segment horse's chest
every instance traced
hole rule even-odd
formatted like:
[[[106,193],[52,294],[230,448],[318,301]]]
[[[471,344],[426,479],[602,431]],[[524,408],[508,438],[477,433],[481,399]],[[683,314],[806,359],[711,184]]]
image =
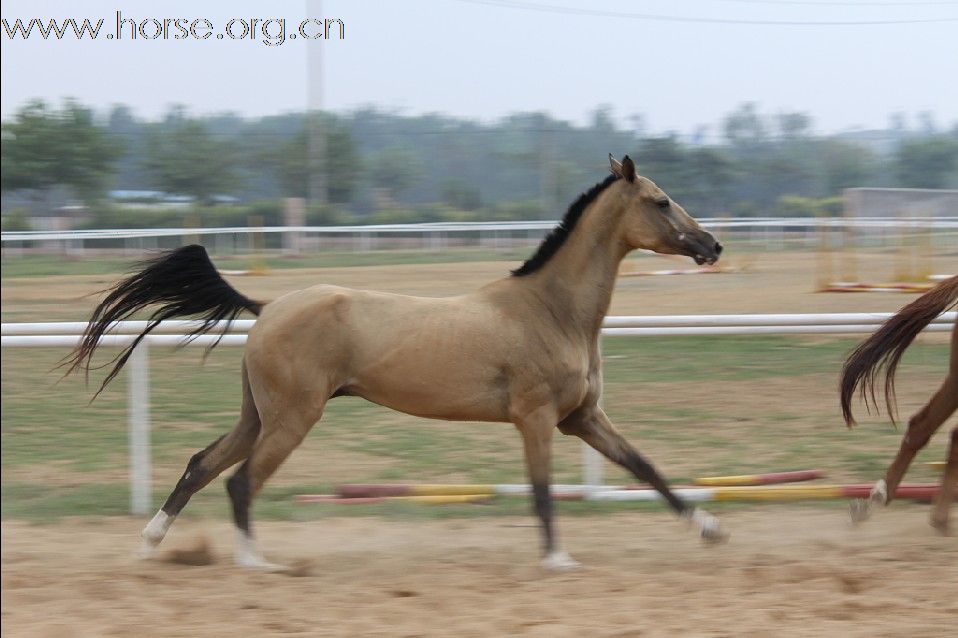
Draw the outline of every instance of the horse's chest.
[[[568,362],[557,371],[555,387],[559,404],[570,409],[589,401],[593,396],[596,400],[601,391],[601,373],[600,366],[586,357],[577,360]]]

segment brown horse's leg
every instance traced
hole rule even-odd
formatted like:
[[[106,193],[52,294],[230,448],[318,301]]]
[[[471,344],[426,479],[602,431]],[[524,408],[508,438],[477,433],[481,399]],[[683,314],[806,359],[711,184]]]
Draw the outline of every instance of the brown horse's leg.
[[[249,387],[247,375],[244,366],[243,375],[243,403],[239,420],[234,429],[191,457],[183,474],[162,507],[142,532],[144,541],[141,552],[142,557],[149,556],[154,548],[160,543],[173,522],[192,496],[214,479],[224,470],[248,456],[259,433],[260,421]]]
[[[533,503],[534,510],[539,518],[544,556],[542,566],[554,570],[564,570],[573,569],[579,565],[566,553],[558,549],[555,535],[553,519],[553,503],[550,489],[551,475],[551,456],[552,434],[556,422],[551,409],[539,409],[515,421],[522,437],[527,471],[532,489]]]
[[[565,434],[577,436],[615,463],[628,470],[640,480],[646,482],[659,492],[676,513],[697,523],[703,538],[710,541],[722,541],[727,539],[728,534],[719,528],[717,520],[705,512],[689,506],[671,491],[666,481],[646,459],[618,432],[605,413],[597,407],[593,406],[573,413],[559,424],[559,429]]]
[[[928,442],[937,430],[958,406],[958,379],[949,374],[942,385],[925,406],[911,418],[897,454],[886,472],[885,477],[874,486],[868,499],[861,499],[852,503],[851,511],[853,520],[859,522],[869,518],[872,503],[887,505],[893,500],[896,491],[915,456]]]
[[[952,430],[946,460],[946,464],[939,493],[934,503],[931,518],[931,524],[937,529],[946,535],[949,531],[949,514],[950,506],[958,490],[958,426]]]
[[[249,512],[252,500],[263,486],[265,482],[300,443],[316,421],[321,417],[322,407],[318,411],[308,413],[290,407],[278,418],[263,418],[262,434],[256,443],[249,457],[227,481],[227,489],[233,508],[234,522],[238,531],[236,556],[236,563],[244,567],[268,570],[275,570],[283,568],[264,560],[255,547],[251,530]],[[272,411],[262,410],[264,416]]]

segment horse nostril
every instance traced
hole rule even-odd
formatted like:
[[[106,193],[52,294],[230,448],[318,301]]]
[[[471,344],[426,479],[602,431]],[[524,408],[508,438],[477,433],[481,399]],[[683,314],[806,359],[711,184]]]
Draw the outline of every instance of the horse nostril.
[[[722,253],[723,247],[721,243],[717,242],[715,244],[714,250],[715,248],[715,253],[718,255]]]

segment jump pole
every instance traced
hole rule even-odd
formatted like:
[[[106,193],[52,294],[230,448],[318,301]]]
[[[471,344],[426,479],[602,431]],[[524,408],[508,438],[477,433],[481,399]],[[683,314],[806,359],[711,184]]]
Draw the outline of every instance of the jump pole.
[[[420,496],[472,495],[508,495],[529,494],[531,490],[529,484],[435,484],[375,483],[373,484],[346,484],[336,487],[336,495],[341,498],[370,498]],[[814,469],[751,475],[705,477],[692,480],[693,485],[713,487],[730,486],[760,486],[813,480],[824,477],[824,472]],[[554,484],[551,491],[558,494],[583,493],[594,491],[625,490],[633,491],[645,489],[645,485],[611,486],[586,484]]]
[[[344,498],[337,495],[298,495],[294,497],[297,503],[306,504],[331,504],[352,505],[375,504],[387,502],[400,502],[435,505],[446,504],[465,504],[483,502],[492,498],[495,494],[476,494],[460,495],[415,495],[393,496],[357,497]]]
[[[758,486],[709,487],[695,488],[681,488],[673,491],[680,497],[689,502],[732,501],[788,502],[814,500],[830,500],[844,498],[866,498],[874,486],[870,484],[854,484],[852,485],[785,485],[772,487]],[[661,501],[661,496],[653,490],[610,490],[597,492],[590,495],[590,500],[605,501]],[[939,488],[938,484],[910,484],[900,486],[896,492],[896,498],[906,498],[925,501],[930,500],[937,494]]]
[[[756,486],[808,481],[824,477],[824,471],[812,469],[751,475],[723,476],[696,478],[692,481],[694,485],[718,487],[723,486]]]
[[[861,498],[868,498],[874,484],[862,484],[830,485],[807,485],[688,487],[673,488],[673,492],[687,502],[788,502]],[[349,504],[354,505],[390,502],[406,502],[424,504],[456,504],[482,502],[497,496],[516,496],[528,493],[528,485],[503,485],[496,489],[470,494],[410,494],[396,495],[384,490],[375,495],[344,497],[340,494],[324,495],[297,495],[294,499],[299,503]],[[660,494],[652,489],[624,489],[614,486],[600,486],[598,490],[580,485],[553,485],[553,497],[560,500],[626,501],[655,502],[663,500]],[[927,502],[933,499],[939,490],[938,484],[903,484],[895,491],[896,498]],[[480,486],[486,488],[497,486]]]

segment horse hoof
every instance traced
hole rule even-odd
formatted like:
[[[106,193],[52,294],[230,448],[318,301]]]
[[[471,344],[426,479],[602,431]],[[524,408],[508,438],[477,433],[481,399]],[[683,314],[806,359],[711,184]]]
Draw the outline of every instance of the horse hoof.
[[[137,557],[142,560],[152,558],[155,554],[158,546],[165,536],[158,534],[149,526],[141,532],[141,543],[137,553]]]
[[[698,526],[699,530],[700,538],[707,543],[712,544],[716,544],[726,542],[731,535],[720,527],[718,519],[704,510],[696,508],[686,514],[690,522]]]
[[[546,556],[541,562],[542,567],[548,571],[559,572],[563,572],[577,569],[582,566],[576,561],[565,551],[553,551]]]
[[[931,526],[937,530],[941,535],[946,536],[950,536],[951,532],[948,519],[940,519],[933,517],[930,520]]]
[[[235,561],[237,565],[245,569],[264,572],[274,573],[285,572],[288,568],[283,565],[272,563],[261,557],[255,556],[238,556]]]
[[[155,555],[158,542],[154,542],[144,537],[140,546],[136,553],[137,560],[147,560],[151,558]]]
[[[721,544],[727,542],[730,537],[730,533],[716,525],[715,526],[705,527],[701,528],[700,536],[703,541],[708,544]]]
[[[864,499],[854,499],[849,506],[849,513],[852,522],[856,524],[863,522],[869,519],[871,515],[871,501]]]

